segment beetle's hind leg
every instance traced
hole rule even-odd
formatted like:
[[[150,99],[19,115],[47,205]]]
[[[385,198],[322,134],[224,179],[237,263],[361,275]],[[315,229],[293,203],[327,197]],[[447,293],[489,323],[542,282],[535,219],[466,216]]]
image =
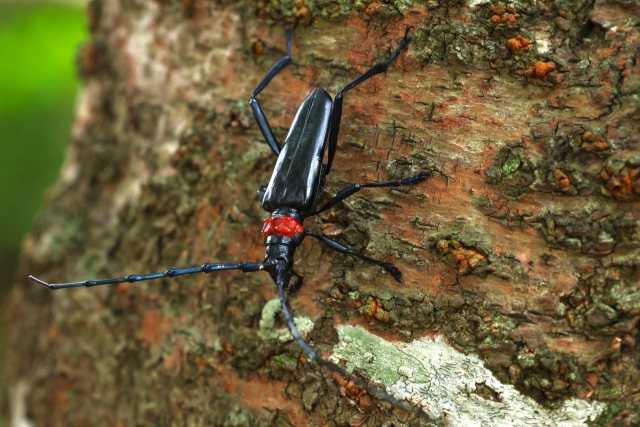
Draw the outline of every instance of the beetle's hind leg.
[[[381,267],[391,275],[398,282],[402,282],[402,274],[399,269],[395,267],[392,263],[384,262],[367,256],[353,250],[323,235],[307,231],[306,230],[306,235],[313,237],[324,243],[332,249],[338,252],[354,256]]]
[[[286,27],[283,20],[283,26],[285,26],[287,42],[287,54],[276,62],[270,69],[251,94],[250,105],[259,128],[266,141],[276,156],[280,154],[280,148],[266,117],[256,97],[270,82],[280,71],[292,63],[291,52],[292,41],[291,30]]]

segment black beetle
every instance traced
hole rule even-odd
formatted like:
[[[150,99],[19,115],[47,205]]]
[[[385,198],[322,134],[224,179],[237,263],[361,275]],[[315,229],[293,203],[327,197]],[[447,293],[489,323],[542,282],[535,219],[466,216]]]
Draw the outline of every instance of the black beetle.
[[[276,62],[251,94],[250,104],[259,128],[273,152],[278,157],[269,185],[259,191],[263,208],[272,215],[264,221],[263,231],[266,253],[263,263],[244,262],[217,264],[205,264],[199,267],[169,269],[164,272],[145,275],[130,275],[126,277],[59,284],[49,284],[30,275],[31,280],[52,290],[73,287],[85,287],[155,279],[197,273],[206,273],[225,270],[240,270],[245,273],[266,270],[278,287],[280,299],[287,323],[294,337],[313,360],[343,375],[348,375],[341,367],[318,356],[302,338],[296,328],[287,305],[285,292],[295,291],[301,286],[303,275],[293,269],[293,259],[296,247],[300,245],[306,235],[316,238],[336,251],[355,256],[381,267],[392,275],[396,281],[401,282],[401,273],[393,264],[377,260],[352,250],[323,235],[306,231],[302,224],[305,218],[319,214],[365,187],[393,187],[416,184],[430,177],[429,171],[405,179],[384,182],[353,184],[340,191],[321,208],[316,209],[316,205],[323,194],[326,176],[329,172],[336,152],[342,110],[343,94],[373,76],[384,72],[411,40],[408,36],[411,27],[407,26],[401,43],[386,62],[378,63],[340,90],[333,101],[325,89],[317,88],[301,103],[282,148],[278,143],[256,97],[280,71],[291,63],[291,31],[286,29],[287,55]],[[356,380],[358,385],[381,397],[407,409],[411,410],[407,402],[401,402],[373,385]],[[324,153],[328,152],[327,164],[323,164]],[[294,275],[297,280],[289,284]]]

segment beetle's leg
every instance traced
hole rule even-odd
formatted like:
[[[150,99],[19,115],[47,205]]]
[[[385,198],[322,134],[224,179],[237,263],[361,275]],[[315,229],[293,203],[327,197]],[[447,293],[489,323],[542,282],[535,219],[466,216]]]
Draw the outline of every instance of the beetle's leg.
[[[265,193],[268,186],[266,185],[261,185],[259,189],[257,190],[257,194],[260,200],[263,200],[264,198]]]
[[[145,275],[130,275],[125,277],[99,280],[89,280],[81,282],[77,282],[58,284],[49,284],[30,275],[29,279],[41,285],[53,290],[57,289],[75,287],[91,287],[101,285],[122,283],[129,282],[135,282],[189,274],[200,273],[208,273],[216,271],[231,270],[242,270],[242,272],[253,272],[263,270],[263,263],[240,262],[236,263],[216,264],[205,264],[199,267],[195,267],[176,269],[169,269],[164,272]]]
[[[288,286],[287,291],[290,293],[294,293],[298,291],[301,287],[303,282],[304,276],[305,275],[294,270],[292,270],[292,273],[296,278],[294,282]]]
[[[407,26],[405,30],[405,34],[403,39],[398,47],[386,62],[379,63],[375,65],[351,82],[343,87],[335,96],[330,121],[328,142],[328,157],[326,173],[329,173],[337,147],[337,143],[341,118],[343,98],[344,93],[360,84],[374,75],[386,72],[391,63],[395,60],[402,50],[406,48],[411,40],[408,36],[409,30],[413,27]]]
[[[287,54],[276,62],[270,69],[265,76],[251,94],[250,105],[259,128],[265,139],[276,156],[280,154],[280,148],[266,117],[256,97],[280,71],[292,63],[291,52],[292,41],[290,28],[289,30],[285,25],[287,44]],[[283,21],[283,26],[286,24]]]
[[[366,256],[347,247],[335,241],[330,239],[323,235],[307,231],[304,231],[306,235],[313,237],[321,241],[334,250],[338,252],[355,256],[360,258],[366,261],[379,266],[392,275],[393,278],[398,282],[402,282],[401,272],[391,263],[385,262]]]
[[[360,190],[361,188],[374,187],[396,187],[406,185],[411,185],[416,184],[425,180],[428,178],[432,177],[432,173],[428,171],[406,179],[374,183],[367,183],[353,184],[341,190],[321,208],[311,213],[309,216],[316,215],[331,208],[341,201],[349,197]]]

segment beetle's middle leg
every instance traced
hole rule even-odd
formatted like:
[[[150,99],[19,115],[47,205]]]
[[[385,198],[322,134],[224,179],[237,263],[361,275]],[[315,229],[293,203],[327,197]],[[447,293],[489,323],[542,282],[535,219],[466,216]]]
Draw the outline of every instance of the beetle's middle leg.
[[[376,265],[381,267],[386,271],[391,274],[394,279],[398,282],[402,282],[402,275],[399,269],[395,267],[392,263],[384,262],[367,256],[353,250],[323,235],[307,231],[304,234],[315,238],[324,243],[332,249],[338,252],[355,256]]]
[[[280,149],[279,145],[263,111],[256,97],[270,82],[280,71],[292,63],[291,52],[292,43],[291,30],[285,27],[287,43],[287,54],[276,62],[270,69],[251,94],[250,105],[259,128],[266,141],[276,156],[280,154]]]
[[[406,185],[413,185],[432,177],[432,173],[428,171],[411,177],[400,180],[372,183],[363,183],[353,184],[341,190],[321,208],[311,213],[309,216],[316,215],[329,209],[341,201],[349,197],[357,192],[362,188],[373,187],[396,187]]]

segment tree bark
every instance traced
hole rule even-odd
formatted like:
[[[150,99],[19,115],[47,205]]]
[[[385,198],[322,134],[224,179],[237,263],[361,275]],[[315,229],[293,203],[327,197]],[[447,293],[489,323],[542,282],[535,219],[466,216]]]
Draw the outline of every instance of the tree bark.
[[[640,145],[638,136],[640,113],[640,7],[633,1],[598,0],[513,2],[465,1],[316,1],[93,0],[88,7],[92,36],[77,57],[85,83],[63,171],[23,248],[20,279],[11,296],[5,352],[3,411],[6,419],[41,426],[468,425],[635,425],[640,422],[638,319],[640,315]],[[249,94],[274,62],[286,52],[282,18],[293,24],[293,64],[274,79],[259,98],[279,141],[283,141],[299,104],[313,87],[326,87],[332,94],[376,62],[385,60],[402,38],[405,25],[413,25],[411,44],[385,75],[377,76],[346,94],[338,152],[328,181],[325,199],[350,183],[398,179],[431,169],[433,178],[410,188],[364,190],[330,211],[306,221],[305,226],[397,266],[405,279],[400,285],[379,268],[333,252],[308,238],[297,252],[296,269],[306,274],[304,285],[289,301],[314,349],[429,413],[431,421],[401,410],[311,362],[289,335],[273,301],[278,292],[267,275],[226,272],[51,293],[25,279],[29,273],[53,283],[148,273],[209,262],[261,261],[265,254],[260,229],[265,216],[255,190],[267,182],[276,160],[260,134],[248,107]]]

